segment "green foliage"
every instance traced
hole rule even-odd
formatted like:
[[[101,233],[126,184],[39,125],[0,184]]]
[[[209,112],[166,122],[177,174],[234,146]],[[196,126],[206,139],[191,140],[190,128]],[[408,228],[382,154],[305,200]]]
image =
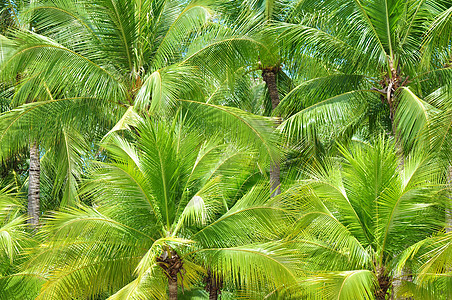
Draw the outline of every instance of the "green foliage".
[[[93,206],[80,205],[76,207],[64,209],[49,216],[42,231],[47,241],[27,264],[27,269],[36,274],[45,274],[47,280],[42,287],[38,299],[59,299],[73,296],[84,297],[102,292],[112,293],[111,299],[161,299],[166,292],[165,287],[166,276],[158,260],[169,250],[177,252],[183,262],[183,271],[179,275],[180,284],[189,289],[201,281],[207,267],[233,286],[246,286],[258,281],[262,283],[262,289],[296,280],[298,260],[293,250],[279,249],[277,241],[273,242],[281,224],[285,222],[287,214],[283,208],[273,207],[269,199],[269,189],[267,185],[254,187],[236,202],[231,202],[227,199],[235,195],[249,175],[252,160],[247,150],[225,145],[213,139],[207,141],[196,131],[177,122],[169,123],[156,119],[139,122],[132,136],[132,142],[115,134],[108,136],[103,145],[110,158],[108,162],[95,162],[82,191],[82,196],[92,199]]]
[[[451,0],[248,0],[244,1],[116,0],[39,0],[0,2],[0,299],[167,299],[172,282],[177,281],[179,299],[203,299],[221,291],[221,299],[382,299],[386,298],[451,299],[451,212],[450,195],[452,152],[451,66],[452,8]],[[40,226],[28,228],[25,214],[30,145],[38,145],[40,164]],[[269,166],[280,165],[281,195],[270,197]],[[274,109],[275,92],[263,75],[273,73],[280,102]]]
[[[353,146],[350,150],[342,148],[342,159],[331,162],[330,167],[324,172],[317,172],[293,192],[294,201],[299,203],[300,211],[296,218],[296,225],[289,236],[289,240],[298,241],[300,250],[306,257],[307,272],[312,272],[312,281],[316,284],[331,284],[330,288],[324,290],[326,299],[340,297],[344,299],[368,299],[374,292],[382,276],[402,280],[401,268],[397,269],[396,265],[405,259],[404,249],[420,243],[428,243],[429,237],[443,227],[445,218],[444,211],[445,199],[442,185],[440,164],[415,152],[404,160],[402,169],[400,158],[396,153],[393,142],[382,139],[371,145],[364,144]]]

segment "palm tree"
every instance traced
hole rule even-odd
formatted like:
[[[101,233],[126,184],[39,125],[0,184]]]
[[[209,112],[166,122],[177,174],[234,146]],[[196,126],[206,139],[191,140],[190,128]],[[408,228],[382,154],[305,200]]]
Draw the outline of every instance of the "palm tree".
[[[386,115],[382,119],[389,125],[387,130],[393,134],[406,152],[413,148],[413,143],[426,123],[432,108],[427,96],[437,89],[450,83],[451,75],[449,63],[450,32],[444,30],[450,23],[450,1],[319,1],[308,1],[301,1],[298,9],[304,13],[298,23],[280,24],[281,36],[292,53],[306,52],[325,64],[330,75],[325,78],[311,82],[303,82],[289,96],[282,100],[280,106],[289,112],[296,112],[282,126],[294,135],[301,135],[309,138],[319,131],[328,138],[330,134],[319,129],[317,125],[326,124],[336,121],[347,129],[349,137],[360,128],[366,128],[369,136],[376,124],[376,111]],[[323,82],[323,88],[311,90]]]
[[[284,11],[289,7],[280,1],[270,0],[265,1],[256,1],[233,3],[241,8],[238,13],[241,17],[235,26],[244,26],[240,23],[252,23],[248,25],[252,28],[256,26],[255,23],[261,24],[259,30],[254,29],[250,34],[259,43],[266,46],[264,47],[261,46],[257,57],[254,57],[254,67],[256,67],[262,72],[261,76],[266,86],[266,94],[270,101],[270,105],[264,105],[269,108],[266,110],[269,115],[272,115],[274,110],[277,108],[280,102],[280,95],[281,91],[278,87],[278,78],[283,79],[287,79],[281,67],[282,64],[280,54],[279,43],[271,43],[275,36],[270,34],[270,31],[264,29],[279,17],[283,17]],[[270,167],[270,179],[272,194],[274,196],[281,194],[280,161],[274,161]],[[280,116],[276,113],[276,126],[280,124]]]
[[[401,151],[407,153],[414,148],[426,148],[429,152],[442,155],[445,170],[451,167],[449,134],[448,107],[449,88],[452,73],[450,66],[450,30],[452,1],[330,1],[314,4],[310,1],[304,1],[299,9],[304,11],[316,22],[309,24],[304,18],[300,25],[289,24],[280,26],[287,30],[281,35],[293,40],[295,47],[311,52],[328,65],[337,79],[326,77],[328,86],[315,88],[314,94],[318,97],[312,97],[312,87],[316,85],[303,83],[282,101],[282,108],[287,107],[287,112],[300,110],[299,102],[310,104],[292,117],[282,126],[290,133],[310,139],[316,138],[315,134],[321,132],[323,139],[331,137],[333,128],[342,127],[339,136],[351,137],[368,140],[375,132],[387,131],[395,136]],[[339,28],[333,24],[344,24]],[[379,97],[371,96],[376,92]],[[312,18],[316,13],[319,18]],[[334,123],[333,127],[327,123]]]
[[[31,11],[24,9],[20,10],[19,7],[13,7],[8,10],[14,12],[17,17],[32,16],[34,23],[33,33],[18,29],[10,33],[10,38],[22,45],[9,52],[11,55],[5,59],[2,71],[5,79],[17,78],[19,73],[21,80],[16,89],[14,105],[18,106],[24,103],[40,101],[41,103],[33,108],[24,108],[25,112],[30,112],[44,115],[45,111],[56,109],[48,106],[55,106],[55,97],[58,103],[65,102],[68,104],[65,110],[74,112],[83,108],[86,113],[81,122],[86,124],[88,112],[93,111],[93,106],[87,106],[86,104],[95,94],[99,94],[100,88],[93,94],[90,89],[87,93],[74,93],[74,88],[78,88],[81,91],[87,91],[87,86],[85,81],[79,86],[68,85],[69,82],[74,83],[79,82],[78,76],[84,73],[82,72],[76,72],[85,67],[78,65],[79,69],[74,73],[64,75],[65,67],[59,69],[57,65],[53,65],[52,69],[56,72],[43,77],[42,68],[49,69],[47,64],[40,64],[35,55],[43,54],[41,50],[50,50],[51,53],[43,53],[53,58],[53,63],[57,61],[66,67],[68,59],[72,59],[75,57],[61,57],[61,54],[73,53],[80,52],[82,62],[86,62],[88,66],[94,66],[105,65],[99,61],[107,58],[106,49],[104,49],[104,56],[95,55],[91,56],[85,54],[92,49],[93,45],[88,45],[82,40],[89,41],[89,38],[95,38],[99,47],[108,46],[99,40],[106,35],[110,35],[110,30],[115,30],[112,28],[102,27],[105,32],[94,32],[83,26],[83,19],[89,19],[86,8],[80,10],[80,5],[66,1],[61,1],[50,7],[45,4],[30,7]],[[26,143],[31,141],[30,157],[29,196],[30,200],[29,209],[31,223],[36,226],[39,218],[40,172],[40,155],[44,151],[55,147],[55,145],[43,145],[46,141],[43,135],[49,128],[43,128],[39,123],[38,126],[28,126],[33,129]],[[2,138],[4,146],[7,150],[4,155],[8,155],[16,149],[21,147],[17,143],[24,143],[24,141],[17,134],[17,127],[23,130],[23,126],[14,126],[19,122],[23,123],[30,122],[31,116],[24,116],[24,112],[15,112],[4,114],[3,121],[4,127],[2,131]],[[56,178],[56,182],[67,181],[66,187],[59,185],[72,193],[63,192],[67,195],[62,200],[63,203],[71,201],[75,199],[74,192],[78,183],[73,173],[79,173],[74,162],[72,165],[70,161],[74,156],[72,151],[66,151],[66,167],[58,175],[64,180]],[[68,138],[68,132],[74,132],[78,129],[67,130],[66,124],[66,131],[51,135],[51,141],[55,141],[55,137],[61,137],[60,141],[52,144],[63,145],[69,150],[75,147],[68,141],[72,141],[73,133]],[[129,19],[124,16],[110,14],[110,21],[112,26],[116,25],[116,34],[120,34],[124,26],[121,22]],[[100,68],[98,76],[107,75],[107,82],[100,79],[94,79],[104,90],[109,91],[114,90],[113,85],[106,89],[105,84],[114,77],[109,76],[109,71]],[[51,41],[35,33],[36,32],[47,34],[52,38],[56,38],[62,47],[52,47]],[[80,21],[82,27],[77,26],[67,27],[68,17]],[[79,47],[72,47],[74,41],[72,33],[76,32],[75,37],[79,37],[79,45],[83,43],[86,45]],[[87,69],[84,74],[91,79],[94,74],[93,69]],[[113,60],[124,53],[119,54],[113,51],[108,56]],[[61,13],[54,19],[55,23],[49,24],[49,18],[52,19],[56,10]],[[164,8],[174,13],[178,13],[177,9],[162,5],[161,10]],[[49,122],[50,128],[61,128],[57,124],[62,122]],[[125,53],[130,50],[133,45],[125,45],[123,49]],[[123,14],[128,13],[133,13],[125,7],[121,7]],[[70,116],[66,116],[62,120],[74,120],[74,115]],[[31,42],[24,44],[19,41],[22,37]],[[67,86],[64,89],[64,97],[61,97],[62,89],[63,84]],[[122,100],[130,96],[121,92]],[[80,94],[89,95],[90,98],[80,98]],[[118,97],[107,97],[110,100],[116,101]],[[46,105],[45,109],[38,112],[36,108],[40,108]],[[114,13],[114,5],[109,7],[111,13]],[[59,24],[60,27],[57,35],[54,31]],[[141,14],[139,22],[143,22],[143,17]],[[116,45],[117,40],[109,40]],[[35,76],[40,72],[40,80]],[[125,36],[116,36],[119,40]],[[97,96],[96,99],[102,99],[102,96]],[[33,118],[31,122],[38,123]],[[96,8],[101,9],[102,4]],[[73,102],[86,102],[81,104]],[[38,141],[41,146],[41,151],[39,148]],[[169,19],[173,20],[170,15],[168,15]],[[117,54],[116,58],[114,57],[113,53]],[[62,101],[58,101],[59,98],[63,98]],[[117,110],[121,107],[112,108]],[[130,70],[133,66],[129,64]],[[146,16],[146,11],[142,13]],[[96,27],[93,23],[92,28]],[[171,27],[167,24],[166,28]],[[127,34],[132,35],[131,31]],[[131,63],[130,58],[129,54],[129,63]],[[21,116],[20,120],[17,115]],[[82,143],[78,142],[77,146]],[[90,12],[94,12],[91,8]],[[97,60],[93,62],[93,58]],[[72,62],[74,66],[74,59]],[[71,77],[71,75],[78,78]]]
[[[218,102],[231,104],[251,111],[256,114],[271,115],[275,117],[277,125],[281,122],[283,118],[306,108],[313,102],[318,101],[319,94],[333,96],[337,95],[338,85],[342,85],[340,90],[356,88],[356,84],[360,76],[340,76],[332,70],[328,62],[317,59],[315,53],[308,51],[298,44],[292,43],[291,36],[281,35],[281,24],[287,26],[308,23],[302,16],[306,14],[298,10],[297,3],[293,2],[268,0],[269,1],[235,1],[220,4],[227,25],[233,33],[230,38],[230,44],[218,43],[216,51],[211,50],[213,54],[206,57],[216,60],[219,56],[225,61],[230,61],[237,51],[239,57],[245,56],[241,64],[235,65],[229,62],[228,66],[234,79],[232,88],[244,91],[249,84],[252,88],[248,97],[254,100],[254,106],[246,102],[242,103],[234,99],[228,103],[227,97]],[[278,158],[270,167],[270,178],[274,194],[280,194],[280,163]],[[297,149],[300,141],[296,140],[294,144],[290,143],[283,144],[280,150],[286,154],[288,150]],[[355,131],[356,123],[347,124],[342,122],[343,129],[337,136],[346,135],[351,129]],[[256,84],[256,80],[260,76],[264,84]],[[325,135],[317,130],[316,135],[321,136],[325,140]],[[304,92],[303,104],[298,98]],[[312,144],[312,138],[309,147],[318,142],[318,138]],[[284,105],[279,105],[281,97]]]
[[[39,186],[40,176],[40,169],[39,148],[37,140],[33,139],[28,140],[30,157],[29,170],[28,199],[28,213],[29,217],[28,222],[35,228],[38,224],[39,214],[40,190]],[[22,19],[19,16],[19,11],[23,6],[27,5],[27,1],[6,1],[1,4],[0,9],[2,16],[1,33],[3,33],[26,26],[31,27],[31,23],[28,18]],[[12,43],[2,36],[1,50],[0,48],[2,61],[7,57],[8,52],[8,44]],[[20,75],[18,72],[14,78],[16,82]],[[9,160],[11,157],[6,156]]]
[[[194,101],[204,100],[197,70],[190,63],[195,60],[199,44],[189,47],[199,34],[199,29],[209,25],[210,9],[200,2],[192,3],[168,1],[138,2],[130,1],[117,5],[109,1],[83,2],[61,0],[53,2],[34,2],[30,8],[20,11],[21,16],[33,18],[33,31],[15,30],[10,35],[11,44],[4,60],[1,73],[5,79],[14,79],[20,74],[21,81],[17,84],[13,104],[16,109],[2,115],[0,119],[0,139],[4,148],[2,156],[9,156],[31,140],[39,141],[40,150],[37,144],[31,148],[33,157],[59,157],[60,163],[49,167],[43,172],[55,175],[53,195],[60,195],[62,205],[72,205],[77,201],[76,192],[83,166],[82,155],[86,155],[93,140],[98,140],[117,122],[116,130],[127,125],[128,116],[136,112],[154,114],[158,112],[174,113],[176,103],[181,103],[186,108],[191,108],[203,122],[210,120],[215,123],[232,124],[234,138],[241,137],[244,143],[260,144],[264,156],[272,155],[273,150],[268,138],[271,132],[262,125],[268,123],[236,110]],[[30,176],[30,195],[39,196],[39,176]],[[39,200],[32,202],[33,219],[36,224],[39,212]],[[31,171],[39,175],[39,161],[35,158]],[[28,136],[22,133],[26,130],[30,132]],[[45,174],[40,177],[50,177]]]
[[[188,288],[199,283],[207,267],[208,271],[224,281],[244,286],[261,282],[263,288],[279,285],[295,279],[298,261],[293,252],[272,241],[285,219],[286,213],[283,208],[273,207],[268,200],[270,196],[268,186],[254,187],[235,202],[231,201],[249,174],[253,159],[249,151],[220,143],[213,139],[205,140],[192,126],[184,127],[177,121],[170,123],[155,119],[137,123],[133,130],[123,133],[132,137],[133,142],[114,134],[110,135],[104,145],[110,159],[106,162],[96,164],[82,193],[92,201],[92,206],[81,205],[76,208],[68,208],[49,216],[44,228],[48,240],[28,263],[30,272],[48,276],[37,299],[63,299],[93,295],[102,291],[114,293],[109,299],[161,299],[165,297],[167,287],[169,299],[177,299],[178,286]],[[214,300],[218,294],[218,287],[210,293]]]
[[[429,238],[444,227],[444,194],[441,178],[441,166],[433,160],[423,157],[421,153],[412,154],[406,158],[404,166],[400,168],[398,155],[393,142],[381,139],[373,145],[356,143],[349,151],[342,147],[342,159],[332,161],[328,170],[322,173],[317,173],[294,189],[294,197],[301,209],[293,233],[289,235],[288,240],[298,241],[300,251],[306,255],[306,272],[312,274],[311,279],[302,283],[302,290],[314,297],[316,293],[321,293],[325,299],[372,299],[372,294],[379,300],[399,292],[392,287],[393,280],[407,280],[407,276],[401,276],[397,264],[405,259],[403,250]]]

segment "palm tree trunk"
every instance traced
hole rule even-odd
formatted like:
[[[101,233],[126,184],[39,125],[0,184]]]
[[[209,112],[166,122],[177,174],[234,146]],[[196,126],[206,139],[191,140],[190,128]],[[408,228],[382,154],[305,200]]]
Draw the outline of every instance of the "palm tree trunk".
[[[217,300],[218,298],[218,291],[214,289],[211,289],[209,292],[209,300]]]
[[[376,295],[376,300],[385,300],[390,286],[390,284],[388,280],[388,278],[380,278],[378,279],[379,283],[379,290],[376,292],[375,297]]]
[[[267,86],[268,92],[270,96],[273,111],[280,103],[279,94],[276,82],[276,75],[279,70],[279,67],[273,67],[271,68],[264,68],[262,71],[262,77]],[[273,161],[270,170],[270,178],[271,190],[272,192],[271,197],[281,194],[280,185],[280,162]],[[278,117],[277,125],[279,125],[280,121]]]
[[[158,265],[162,268],[168,279],[168,294],[169,300],[177,300],[178,292],[177,278],[179,273],[183,270],[183,263],[181,259],[175,250],[169,248],[165,251],[156,259]],[[183,284],[183,278],[182,281]]]
[[[271,68],[264,68],[262,72],[262,76],[265,83],[266,83],[267,87],[270,97],[272,105],[272,110],[276,109],[276,108],[279,104],[280,103],[279,94],[276,82],[276,75],[279,70],[276,66]]]
[[[223,283],[222,279],[218,277],[219,276],[214,274],[216,273],[212,273],[210,269],[207,270],[207,275],[205,278],[204,283],[206,284],[205,289],[205,290],[209,292],[209,300],[217,300],[222,288],[223,284]]]
[[[177,300],[177,275],[174,277],[168,277],[168,284],[169,296],[169,300]]]
[[[377,274],[378,286],[376,291],[375,292],[375,296],[376,300],[385,300],[389,290],[392,284],[391,279],[386,273],[384,267],[379,267],[377,270]]]
[[[28,223],[35,229],[38,225],[39,221],[40,199],[40,168],[39,147],[37,142],[32,142],[30,146],[30,160],[29,177],[28,200],[28,217],[29,215]]]

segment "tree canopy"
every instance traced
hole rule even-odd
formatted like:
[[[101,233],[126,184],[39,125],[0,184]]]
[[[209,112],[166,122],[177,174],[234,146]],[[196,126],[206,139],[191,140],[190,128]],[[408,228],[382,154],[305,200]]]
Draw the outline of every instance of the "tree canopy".
[[[452,1],[448,0],[261,0],[231,1],[211,0],[38,0],[0,2],[0,299],[94,299],[98,300],[197,299],[451,299],[452,155]]]

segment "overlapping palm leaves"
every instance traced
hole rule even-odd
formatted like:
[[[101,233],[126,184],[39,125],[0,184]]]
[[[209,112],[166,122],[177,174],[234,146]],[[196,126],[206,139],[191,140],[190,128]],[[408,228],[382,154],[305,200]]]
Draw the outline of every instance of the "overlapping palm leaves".
[[[299,242],[300,251],[306,254],[307,266],[313,266],[311,280],[303,283],[307,291],[314,297],[320,295],[326,299],[332,298],[347,299],[384,299],[388,294],[402,296],[400,290],[392,288],[394,281],[407,279],[396,267],[397,263],[406,259],[403,250],[419,242],[433,245],[428,242],[431,235],[444,227],[445,190],[441,180],[441,164],[423,157],[413,154],[406,158],[402,169],[393,143],[381,140],[374,145],[362,144],[355,145],[351,150],[342,149],[343,159],[335,163],[325,172],[314,174],[312,179],[302,184],[294,194],[302,208],[297,223],[297,227],[289,238]]]
[[[437,89],[450,84],[451,73],[448,63],[449,59],[448,50],[450,42],[440,36],[450,21],[450,2],[444,1],[301,1],[298,10],[301,14],[292,23],[280,24],[278,28],[289,49],[299,49],[312,54],[316,60],[322,61],[328,70],[329,75],[324,80],[324,89],[315,89],[315,97],[310,97],[313,91],[309,82],[303,84],[291,95],[282,101],[281,107],[296,113],[284,123],[284,129],[296,136],[310,137],[319,131],[317,124],[327,124],[332,121],[338,121],[341,126],[351,125],[354,132],[358,128],[375,126],[375,117],[382,120],[383,130],[389,122],[389,131],[393,131],[404,149],[412,149],[414,141],[426,124],[429,114],[428,95]],[[328,138],[328,132],[321,133]],[[322,82],[321,78],[312,83]]]
[[[25,227],[23,223],[24,219],[22,212],[23,209],[22,204],[15,199],[15,195],[7,188],[3,188],[0,192],[2,227],[0,231],[1,241],[1,260],[2,264],[1,270],[1,274],[5,274],[7,270],[25,246],[29,237],[25,230]]]
[[[35,2],[27,9],[20,11],[21,15],[32,19],[33,31],[15,30],[9,33],[10,40],[3,48],[4,59],[1,73],[4,80],[20,80],[16,86],[11,105],[20,107],[2,116],[1,125],[2,157],[9,156],[34,140],[41,144],[41,152],[50,151],[50,157],[62,156],[66,166],[50,167],[56,170],[55,194],[61,194],[63,204],[73,204],[75,197],[68,197],[68,192],[76,189],[81,168],[81,156],[92,150],[87,146],[104,134],[132,107],[139,112],[171,114],[180,106],[193,112],[192,116],[199,119],[208,127],[215,127],[219,124],[233,128],[233,138],[242,140],[245,144],[251,142],[259,148],[263,162],[275,153],[270,129],[265,125],[272,123],[238,110],[207,103],[213,95],[209,89],[217,89],[216,81],[225,78],[224,65],[232,63],[212,59],[205,61],[196,58],[209,51],[208,43],[228,43],[221,40],[230,35],[227,30],[211,21],[211,9],[201,2],[154,1],[148,2],[124,1],[120,2],[100,1],[95,3],[80,1],[58,1],[52,2]],[[200,81],[201,70],[216,70],[204,76],[204,81]],[[231,92],[222,90],[222,95]],[[210,27],[214,29],[200,31]],[[72,134],[76,131],[82,134]]]
[[[13,191],[10,187],[5,187],[0,190],[0,298],[5,299],[12,299],[27,298],[34,293],[37,289],[36,281],[41,279],[28,277],[21,273],[21,264],[26,262],[28,249],[38,244],[29,232],[25,223],[26,217],[25,210],[18,194]]]
[[[451,262],[450,258],[451,248],[451,235],[449,231],[448,233],[441,233],[419,242],[405,250],[397,266],[399,270],[409,267],[413,271],[413,283],[409,283],[400,290],[407,295],[412,295],[416,298],[423,299],[445,299],[450,298],[452,293],[450,276],[451,274]]]
[[[439,167],[450,164],[450,15],[450,1],[307,1],[292,3],[276,1],[244,1],[239,8],[229,6],[229,14],[247,22],[237,24],[212,13],[221,3],[162,1],[62,1],[36,2],[22,16],[33,20],[31,30],[17,30],[0,39],[0,60],[5,63],[2,76],[16,86],[10,104],[19,107],[2,116],[0,145],[3,156],[20,149],[34,140],[40,140],[45,179],[64,204],[75,204],[79,196],[77,191],[95,143],[109,131],[103,142],[106,152],[94,150],[102,162],[94,162],[89,183],[83,188],[82,199],[93,204],[67,208],[48,217],[45,242],[17,280],[0,280],[10,299],[26,282],[35,287],[44,281],[39,297],[43,299],[96,296],[117,299],[165,298],[168,291],[172,298],[178,290],[207,286],[216,296],[221,288],[248,298],[319,298],[370,299],[390,293],[420,297],[446,297],[449,292],[449,234],[434,234],[443,228],[444,210]],[[230,105],[261,114],[269,113],[262,103],[262,87],[252,75],[261,68],[280,64],[278,87],[297,85],[293,90],[281,90],[282,102],[275,113],[290,117],[281,128],[313,149],[326,140],[335,148],[337,140],[372,141],[375,132],[392,131],[407,156],[401,161],[387,142],[357,146],[350,151],[340,147],[344,161],[324,160],[324,169],[311,180],[270,201],[265,184],[248,190],[240,184],[255,177],[242,169],[252,168],[255,156],[242,152],[259,150],[258,158],[265,160],[274,153],[273,120],[256,117]],[[141,124],[140,115],[162,113],[177,121],[171,124],[156,118]],[[412,282],[391,288],[391,280],[403,279],[402,270],[417,274]],[[233,134],[205,141],[205,135],[225,128]],[[421,151],[439,153],[443,161],[424,160]],[[300,261],[309,280],[295,282]],[[298,219],[296,230],[284,223],[289,217]],[[185,127],[182,116],[199,120]],[[222,144],[239,138],[240,146]],[[288,239],[274,243],[290,231]],[[27,276],[38,281],[24,280]]]
[[[163,299],[166,294],[166,286],[178,284],[188,289],[202,281],[207,268],[226,284],[242,287],[260,282],[263,289],[295,280],[298,262],[292,250],[279,247],[273,240],[281,236],[277,229],[287,218],[284,208],[271,205],[268,186],[255,186],[235,202],[235,195],[249,174],[250,162],[250,153],[241,149],[217,143],[214,139],[206,141],[197,132],[176,123],[171,124],[156,120],[149,120],[137,125],[132,135],[134,143],[117,135],[110,135],[104,145],[112,160],[104,163],[96,163],[89,180],[83,190],[83,195],[91,200],[93,205],[63,210],[50,216],[44,230],[49,236],[48,240],[30,263],[30,272],[43,274],[47,279],[37,299],[60,299],[68,297],[94,295],[101,292],[112,293],[111,299]]]

